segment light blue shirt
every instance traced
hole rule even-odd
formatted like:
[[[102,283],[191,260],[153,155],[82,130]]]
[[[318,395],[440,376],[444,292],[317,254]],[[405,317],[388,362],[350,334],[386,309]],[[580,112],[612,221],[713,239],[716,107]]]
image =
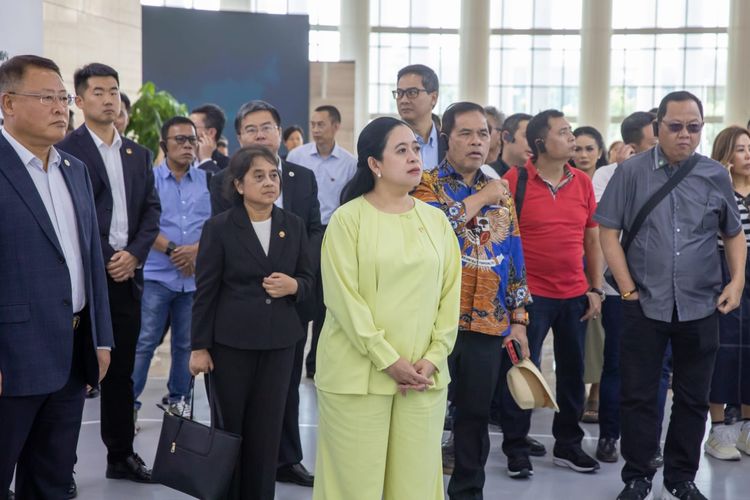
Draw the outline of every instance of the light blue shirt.
[[[292,150],[287,157],[287,161],[306,167],[312,170],[315,176],[318,187],[318,197],[321,215],[321,224],[327,225],[334,211],[339,207],[341,193],[344,187],[355,174],[357,166],[357,158],[336,143],[329,157],[324,158],[319,154],[315,142],[310,142]]]
[[[61,169],[70,166],[68,159],[61,163],[61,157],[54,147],[50,148],[46,172],[43,167],[43,162],[14,138],[3,128],[2,133],[18,155],[28,172],[44,205],[63,253],[70,278],[72,294],[72,306],[74,313],[82,310],[86,303],[84,270],[75,207]]]
[[[199,241],[204,223],[211,215],[210,196],[205,172],[192,165],[180,181],[176,179],[164,161],[154,169],[155,187],[161,203],[160,233],[178,246],[193,244]],[[152,248],[144,265],[144,279],[156,281],[173,291],[180,292],[192,292],[196,289],[194,276],[185,277],[170,260],[166,254]]]
[[[439,162],[438,147],[438,132],[433,122],[429,138],[426,143],[419,134],[415,134],[418,143],[421,147],[422,169],[425,170],[431,170],[437,167]]]

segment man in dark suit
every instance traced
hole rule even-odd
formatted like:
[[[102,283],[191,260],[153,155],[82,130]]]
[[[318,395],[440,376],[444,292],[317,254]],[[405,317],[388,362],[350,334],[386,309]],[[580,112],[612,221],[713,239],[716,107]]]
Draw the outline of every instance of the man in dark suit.
[[[143,265],[159,230],[160,204],[155,192],[151,153],[131,140],[120,136],[115,128],[114,122],[120,112],[119,76],[114,69],[103,64],[92,63],[76,71],[74,77],[77,105],[83,112],[85,123],[58,144],[58,148],[75,156],[86,164],[92,184],[104,260],[106,265],[111,317],[116,348],[113,352],[108,376],[103,380],[101,390],[101,436],[108,451],[106,477],[144,482],[151,482],[151,474],[133,448],[134,431],[133,414],[134,401],[132,377],[136,345],[140,329],[141,296],[143,287]]]
[[[224,111],[218,106],[214,104],[205,104],[192,110],[190,114],[190,118],[196,126],[199,141],[199,145],[197,149],[197,157],[200,168],[214,174],[228,166],[229,158],[220,152],[217,147],[226,123],[226,117]]]
[[[321,223],[316,179],[312,171],[306,168],[279,158],[278,152],[281,141],[281,118],[275,107],[264,101],[256,100],[245,103],[238,112],[235,121],[235,128],[240,146],[261,145],[266,146],[276,155],[281,176],[282,193],[275,204],[299,216],[305,222],[312,262],[316,272],[319,265],[323,230]],[[278,481],[289,482],[306,486],[313,486],[313,477],[302,464],[302,450],[299,429],[299,388],[306,340],[306,336],[296,344],[294,362],[284,418],[284,425],[279,453]],[[231,207],[231,201],[226,196],[227,168],[211,178],[211,192],[212,211],[215,216]],[[297,307],[305,331],[315,312],[315,298],[311,296]]]
[[[105,272],[90,180],[84,164],[74,157],[52,147],[65,136],[70,100],[56,64],[48,59],[30,55],[13,57],[0,66],[0,104],[6,122],[0,136],[0,282],[9,284],[0,288],[0,486],[0,495],[6,497],[15,467],[18,499],[66,499],[73,467],[87,384],[96,386],[107,372],[113,341]]]

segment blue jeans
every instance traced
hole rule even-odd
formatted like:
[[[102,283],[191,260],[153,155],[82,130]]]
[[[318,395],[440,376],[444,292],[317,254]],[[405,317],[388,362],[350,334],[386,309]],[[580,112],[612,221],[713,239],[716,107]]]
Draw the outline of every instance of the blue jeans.
[[[171,364],[168,382],[169,398],[170,403],[177,402],[183,397],[188,400],[191,377],[188,366],[191,352],[191,317],[194,292],[174,292],[157,281],[145,280],[141,308],[141,328],[137,344],[133,375],[134,395],[136,400],[135,407],[139,409],[142,403],[138,399],[145,387],[149,369],[154,352],[160,343],[168,317],[171,317]]]
[[[584,369],[584,346],[586,330],[586,322],[579,321],[588,307],[588,298],[584,295],[568,299],[557,299],[534,296],[534,302],[528,308],[530,323],[527,329],[527,333],[532,361],[539,367],[544,339],[551,327],[553,333],[556,383],[556,397],[560,412],[554,414],[552,431],[555,439],[555,448],[560,449],[580,446],[584,433],[578,422],[582,414],[585,395],[585,388],[583,379]]]

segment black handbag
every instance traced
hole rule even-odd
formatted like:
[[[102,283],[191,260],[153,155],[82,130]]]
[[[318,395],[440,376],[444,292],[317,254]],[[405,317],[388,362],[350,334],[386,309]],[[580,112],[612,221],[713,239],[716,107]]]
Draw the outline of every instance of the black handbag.
[[[629,231],[623,230],[623,236],[621,245],[626,258],[629,249],[643,223],[652,210],[678,185],[680,181],[686,177],[702,157],[699,153],[694,153],[688,162],[670,177],[667,182],[663,185],[645,202],[636,215]],[[616,291],[620,292],[619,288],[609,267],[604,274],[605,281]]]
[[[197,498],[208,500],[220,499],[226,495],[238,459],[242,436],[219,429],[223,424],[220,407],[214,390],[211,375],[206,374],[211,412],[211,425],[207,426],[193,420],[194,378],[191,384],[191,408],[190,419],[175,414],[159,405],[165,411],[161,433],[152,472],[152,477],[154,481]]]

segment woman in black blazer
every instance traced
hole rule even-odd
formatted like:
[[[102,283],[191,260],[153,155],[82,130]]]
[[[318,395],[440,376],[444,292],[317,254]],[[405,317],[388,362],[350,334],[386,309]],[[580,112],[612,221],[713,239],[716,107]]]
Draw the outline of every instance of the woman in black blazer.
[[[252,146],[239,150],[232,158],[228,167],[235,204],[233,208],[210,219],[203,228],[196,265],[196,287],[192,317],[192,349],[190,368],[192,373],[212,372],[213,390],[223,413],[223,428],[243,436],[241,454],[227,498],[247,500],[273,500],[278,452],[285,404],[292,368],[295,345],[305,334],[295,308],[312,290],[314,274],[307,252],[306,227],[300,218],[273,205],[280,192],[280,179],[275,156],[266,147]]]

